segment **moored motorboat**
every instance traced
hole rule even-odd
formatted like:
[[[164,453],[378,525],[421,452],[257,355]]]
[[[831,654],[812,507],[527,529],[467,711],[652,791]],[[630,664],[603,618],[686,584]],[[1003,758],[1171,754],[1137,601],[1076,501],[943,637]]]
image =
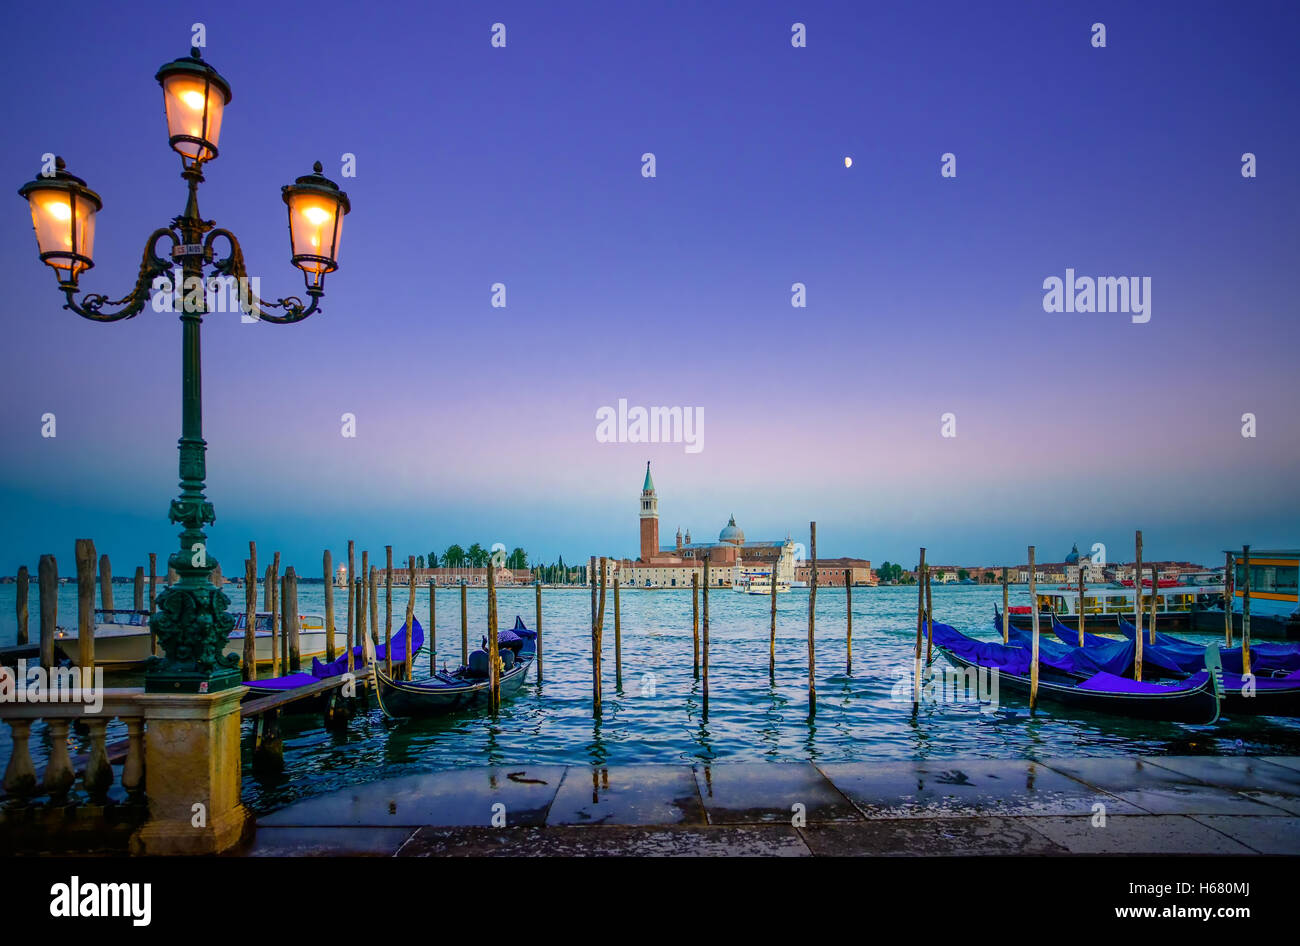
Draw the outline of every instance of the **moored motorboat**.
[[[144,665],[152,655],[153,643],[149,624],[150,614],[147,610],[121,609],[96,609],[94,613],[94,665],[110,670],[125,670]],[[75,624],[70,627],[57,626],[54,636],[55,646],[75,665],[79,659],[80,641],[79,628]]]
[[[324,655],[327,651],[326,633],[324,617],[318,614],[304,614],[299,616],[299,653],[303,659]],[[255,627],[255,659],[258,666],[270,665],[273,661],[272,649],[273,615],[267,612],[257,612]],[[234,613],[235,625],[229,636],[229,640],[224,653],[243,657],[247,620],[246,613]],[[283,622],[281,622],[280,635],[284,633]],[[274,643],[280,647],[278,635]],[[336,641],[339,636],[336,630]]]

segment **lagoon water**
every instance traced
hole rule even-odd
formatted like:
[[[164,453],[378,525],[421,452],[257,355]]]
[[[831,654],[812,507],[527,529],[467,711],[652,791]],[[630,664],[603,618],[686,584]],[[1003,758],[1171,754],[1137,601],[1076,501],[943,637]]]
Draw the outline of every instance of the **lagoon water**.
[[[251,727],[245,723],[244,801],[257,811],[365,781],[449,767],[495,763],[670,763],[712,761],[837,761],[963,758],[1009,758],[1154,754],[1300,754],[1300,720],[1243,717],[1208,726],[1134,722],[1102,715],[1068,716],[1048,702],[1030,719],[1025,701],[1005,693],[995,711],[972,702],[924,704],[914,716],[909,686],[915,631],[916,588],[894,587],[853,590],[854,662],[852,675],[845,674],[845,594],[843,589],[819,589],[817,597],[817,714],[811,721],[807,711],[807,590],[779,595],[775,683],[768,676],[769,598],[722,590],[711,593],[710,710],[707,722],[701,719],[701,687],[691,672],[691,592],[632,590],[622,592],[623,686],[615,683],[612,592],[607,603],[602,717],[592,719],[588,589],[543,589],[545,681],[537,685],[534,672],[518,697],[505,703],[496,719],[475,710],[433,720],[386,721],[371,697],[369,710],[337,734],[324,730],[318,716],[293,716],[284,721],[285,775],[258,779],[248,766]],[[991,617],[1002,591],[997,587],[935,586],[935,618],[993,640]],[[460,662],[459,591],[453,588],[438,590],[437,646],[439,667]],[[518,613],[531,628],[534,622],[534,592],[530,587],[499,590],[501,625],[509,627]],[[14,585],[0,586],[0,645],[15,642]],[[470,647],[474,648],[485,626],[486,594],[482,589],[469,591]],[[323,586],[299,585],[300,610],[323,614]],[[60,617],[76,615],[76,586],[64,585],[60,595]],[[406,591],[394,592],[394,630],[404,618]],[[428,625],[428,589],[418,591],[416,614]],[[9,731],[0,726],[0,759],[8,760]],[[44,755],[43,734],[32,743],[39,770]],[[338,591],[336,623],[344,618],[346,592]],[[428,672],[428,651],[417,657],[417,677]],[[37,594],[32,586],[32,635],[37,634]],[[118,602],[130,602],[130,585],[116,585]],[[1029,602],[1024,586],[1014,589],[1012,604]],[[242,607],[243,589],[229,589],[237,607]]]

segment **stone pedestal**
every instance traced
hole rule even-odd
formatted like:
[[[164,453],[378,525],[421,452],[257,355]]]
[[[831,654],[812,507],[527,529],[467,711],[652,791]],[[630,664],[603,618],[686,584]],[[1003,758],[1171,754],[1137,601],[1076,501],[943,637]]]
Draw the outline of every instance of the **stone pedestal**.
[[[149,821],[132,837],[131,852],[145,855],[217,854],[239,843],[248,817],[240,802],[241,773],[240,700],[247,688],[241,686],[209,694],[144,694],[139,698],[146,724],[145,789],[149,805]]]

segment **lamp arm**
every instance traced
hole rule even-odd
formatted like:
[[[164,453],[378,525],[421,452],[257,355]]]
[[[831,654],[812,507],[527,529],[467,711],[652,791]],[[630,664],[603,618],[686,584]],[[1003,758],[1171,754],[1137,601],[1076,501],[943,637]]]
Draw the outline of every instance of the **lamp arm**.
[[[308,288],[310,303],[305,305],[299,297],[293,296],[281,298],[273,303],[269,303],[250,293],[246,294],[248,314],[259,320],[263,320],[276,324],[289,324],[301,321],[318,311],[320,297],[324,290]],[[230,246],[229,255],[213,262],[213,268],[220,274],[238,279],[247,280],[247,270],[241,246],[234,234],[227,230],[219,228],[209,233],[205,241],[205,249],[210,252],[216,238],[223,237]],[[284,315],[273,314],[268,309],[284,308]]]
[[[171,239],[173,247],[180,243],[180,237],[170,228],[159,228],[152,233],[145,244],[135,287],[127,296],[117,300],[109,300],[104,294],[86,293],[79,304],[74,298],[76,285],[66,285],[62,287],[67,300],[64,307],[89,320],[108,323],[131,318],[139,314],[149,302],[153,283],[156,278],[170,273],[173,264],[169,259],[159,256],[155,249],[159,240],[165,237]],[[105,305],[114,308],[121,306],[117,311],[103,312]]]

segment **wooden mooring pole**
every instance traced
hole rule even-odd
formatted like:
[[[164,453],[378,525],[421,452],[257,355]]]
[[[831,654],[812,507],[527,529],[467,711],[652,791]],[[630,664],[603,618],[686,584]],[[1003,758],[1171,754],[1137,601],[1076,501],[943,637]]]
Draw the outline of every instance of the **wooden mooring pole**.
[[[379,581],[379,571],[378,566],[371,565],[369,572],[368,602],[369,610],[370,634],[373,644],[377,649],[380,643],[379,632],[378,603]]]
[[[143,566],[137,566],[133,576],[133,609],[137,612],[144,612],[145,592],[145,578]]]
[[[844,575],[846,594],[846,674],[852,674],[852,570],[845,569]]]
[[[489,559],[487,570],[487,608],[489,675],[489,708],[494,714],[498,711],[500,700],[500,679],[501,673],[496,611],[495,563]]]
[[[616,675],[616,690],[621,692],[622,686],[621,655],[621,616],[620,593],[620,580],[616,577],[613,584],[614,600],[615,655]]]
[[[811,571],[809,595],[808,628],[808,683],[809,717],[814,717],[816,710],[815,655],[815,619],[816,595],[818,584],[818,572],[816,546],[816,521],[811,521],[810,526],[810,547]]]
[[[775,645],[777,618],[777,587],[778,583],[777,570],[777,563],[773,563],[770,592],[770,621],[769,644],[769,680],[774,683],[775,675]]]
[[[1225,645],[1230,648],[1233,640],[1233,624],[1235,572],[1232,552],[1225,552],[1224,593],[1223,597],[1225,617],[1224,627],[1225,637]]]
[[[385,671],[388,676],[392,677],[392,620],[393,612],[392,601],[393,579],[392,556],[392,546],[388,544],[385,548],[386,563],[385,568],[385,653]],[[408,631],[408,651],[410,641]]]
[[[99,559],[99,573],[101,608],[106,611],[114,610],[114,597],[112,583],[112,574],[111,565],[108,554],[104,552]]]
[[[1085,560],[1081,558],[1078,563],[1079,571],[1078,585],[1079,589],[1079,599],[1077,619],[1078,627],[1078,646],[1082,648],[1085,644],[1085,618],[1086,614],[1085,593],[1086,588],[1085,569],[1086,571]]]
[[[78,580],[78,617],[79,651],[78,666],[84,669],[94,669],[94,592],[96,564],[95,548],[92,539],[78,539],[75,543],[75,552]]]
[[[151,616],[156,610],[156,601],[157,571],[156,567],[157,561],[157,557],[156,553],[149,553],[149,609]]]
[[[600,716],[602,701],[601,673],[602,669],[603,622],[606,597],[606,558],[602,556],[600,560],[599,585],[599,603],[592,627],[593,706],[593,715]]]
[[[1007,645],[1009,638],[1009,628],[1010,624],[1008,572],[1007,568],[1003,566],[1002,573],[1002,590],[1003,596],[1002,619],[1002,633],[1003,643]]]
[[[537,683],[541,683],[543,679],[543,666],[542,625],[543,621],[542,606],[542,592],[540,576],[535,582],[536,624],[535,628],[537,636],[536,647]]]
[[[404,670],[405,678],[410,681],[413,677],[415,647],[414,642],[415,602],[416,592],[415,569],[415,556],[408,556],[408,599],[406,617],[407,638]]]
[[[700,638],[699,634],[700,628],[700,592],[699,585],[700,573],[692,569],[692,616],[693,677],[698,681],[700,676]]]
[[[58,576],[55,556],[51,554],[42,554],[38,563],[38,584],[40,619],[40,664],[43,669],[48,670],[52,668],[54,663],[54,641],[57,625],[58,601]]]
[[[932,596],[932,569],[928,567],[925,570],[926,610],[926,647],[925,660],[927,667],[932,661],[933,627]]]
[[[334,580],[331,550],[327,549],[323,551],[322,566],[324,585],[326,661],[332,662],[336,657],[335,633],[334,594]]]
[[[709,708],[709,672],[710,650],[710,610],[709,606],[710,586],[710,563],[707,551],[703,566],[703,626],[702,649],[702,719],[707,721]]]
[[[292,565],[286,569],[282,587],[283,601],[282,605],[284,634],[287,658],[286,665],[287,673],[298,673],[301,668],[301,632],[298,605],[297,586],[297,573]]]
[[[429,619],[428,640],[430,664],[430,675],[436,674],[436,658],[437,654],[436,641],[436,595],[435,582],[432,578],[428,580],[429,598]]]
[[[1152,594],[1150,614],[1149,613],[1150,625],[1149,631],[1150,637],[1150,643],[1155,646],[1156,640],[1157,609],[1158,589],[1158,569],[1157,565],[1151,564],[1152,584]]]
[[[1028,546],[1029,581],[1029,591],[1031,599],[1032,633],[1030,706],[1031,715],[1036,711],[1039,677],[1039,657],[1040,635],[1039,610],[1036,589],[1036,577],[1035,546]]]
[[[1135,611],[1134,615],[1135,637],[1134,678],[1137,682],[1142,680],[1143,668],[1142,583],[1142,534],[1140,529],[1135,532],[1135,556],[1134,577]]]
[[[913,698],[914,709],[919,705],[922,687],[922,665],[923,653],[922,649],[924,622],[924,578],[926,549],[921,547],[917,573],[918,595],[916,629],[914,655],[914,675]]]
[[[16,603],[17,632],[16,643],[23,646],[29,642],[29,575],[28,568],[24,565],[19,568],[17,574]]]
[[[461,662],[462,666],[467,665],[468,661],[467,604],[467,587],[463,577],[460,584],[461,645]]]
[[[1243,609],[1242,634],[1242,652],[1243,676],[1252,674],[1251,663],[1250,612],[1251,573],[1250,556],[1250,545],[1244,545],[1242,551],[1243,578],[1242,583]]]
[[[243,646],[241,673],[243,681],[256,680],[255,645],[256,601],[256,566],[255,559],[245,559],[245,615],[246,625]]]
[[[347,540],[347,569],[346,573],[347,595],[346,640],[346,671],[351,674],[354,669],[354,649],[357,638],[355,633],[356,623],[356,599],[355,550],[354,540]]]

